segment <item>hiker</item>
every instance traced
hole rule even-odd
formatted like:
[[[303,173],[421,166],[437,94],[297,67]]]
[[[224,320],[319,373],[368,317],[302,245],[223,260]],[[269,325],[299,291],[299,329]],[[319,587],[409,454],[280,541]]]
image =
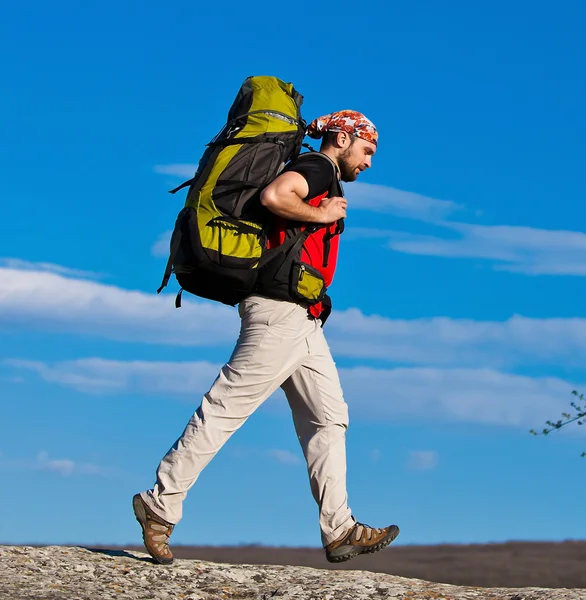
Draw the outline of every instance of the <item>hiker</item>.
[[[345,435],[348,424],[348,412],[333,359],[322,329],[328,308],[326,300],[309,305],[293,297],[284,288],[274,287],[270,264],[260,272],[256,291],[238,304],[241,328],[235,349],[178,440],[160,462],[154,487],[133,497],[134,514],[141,525],[146,549],[156,562],[169,565],[173,559],[169,544],[170,535],[182,516],[182,502],[202,471],[228,439],[279,386],[284,390],[293,415],[294,425],[307,462],[312,493],[319,507],[322,544],[329,562],[340,562],[385,548],[399,533],[399,527],[372,528],[355,520],[347,503]],[[374,124],[363,115],[354,111],[340,111],[314,120],[307,129],[308,136],[322,140],[320,152],[303,154],[261,192],[260,201],[276,218],[267,244],[271,248],[283,243],[289,228],[302,223],[312,231],[303,243],[300,282],[306,268],[311,276],[311,266],[320,273],[328,287],[331,283],[336,265],[339,235],[343,229],[347,203],[338,180],[351,182],[370,165],[377,148],[378,134]],[[330,195],[330,189],[340,190],[340,195]]]

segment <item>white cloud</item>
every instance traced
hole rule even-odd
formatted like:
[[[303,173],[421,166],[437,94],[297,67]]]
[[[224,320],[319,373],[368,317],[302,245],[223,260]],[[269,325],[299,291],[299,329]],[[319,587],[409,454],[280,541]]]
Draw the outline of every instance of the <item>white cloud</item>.
[[[180,177],[189,178],[193,177],[197,169],[197,165],[195,164],[182,163],[182,164],[157,165],[153,168],[156,173],[163,174],[172,175]]]
[[[417,470],[429,470],[434,468],[438,463],[438,454],[434,451],[412,451],[409,456],[409,461],[408,465],[410,469]]]
[[[350,357],[374,358],[406,364],[425,364],[471,366],[492,366],[499,367],[523,364],[563,364],[583,367],[586,362],[586,318],[557,318],[535,319],[516,315],[505,321],[480,321],[442,317],[407,320],[390,319],[375,315],[364,315],[360,310],[353,308],[343,311],[334,311],[328,323],[327,338],[335,354]]]
[[[239,320],[235,309],[216,303],[202,301],[194,302],[185,298],[182,309],[175,309],[173,296],[169,294],[158,295],[122,289],[111,285],[40,271],[0,268],[0,324],[13,325],[29,328],[103,337],[115,340],[170,344],[181,346],[215,346],[233,342],[239,330]]]
[[[340,368],[340,375],[346,399],[351,409],[352,418],[383,421],[391,423],[407,420],[432,419],[438,421],[464,422],[527,427],[539,426],[568,408],[572,390],[581,386],[553,377],[530,377],[481,368],[462,369],[412,368],[378,369],[366,367]],[[10,361],[11,366],[32,370],[45,380],[90,393],[158,394],[165,397],[172,395],[188,395],[192,398],[207,391],[218,373],[220,365],[203,362],[182,363],[135,361],[111,361],[95,358],[50,364],[28,361]]]
[[[280,463],[286,465],[295,465],[300,464],[301,461],[297,455],[287,450],[277,449],[271,449],[268,453],[269,455]]]
[[[35,470],[53,473],[65,477],[76,475],[94,475],[103,476],[108,474],[108,470],[92,463],[80,462],[65,458],[56,459],[49,456],[48,452],[43,450],[39,452],[34,460],[4,460],[0,452],[0,468]]]
[[[124,362],[94,358],[58,362],[52,365],[37,361],[11,359],[4,362],[12,367],[36,372],[45,381],[62,385],[83,392],[99,394],[114,393],[190,394],[196,391],[202,392],[207,390],[217,375],[220,366],[203,361],[199,362],[164,362],[132,361]]]
[[[124,289],[96,282],[44,272],[0,268],[0,325],[96,336],[114,340],[188,346],[233,346],[239,330],[239,318],[235,309],[217,303],[184,299],[184,307],[175,310],[172,294],[159,295]],[[376,315],[366,315],[356,308],[334,312],[326,326],[326,335],[335,355],[363,359],[372,358],[400,364],[509,367],[517,365],[560,365],[582,367],[586,362],[586,318],[556,318],[534,319],[516,315],[505,321],[479,321],[441,317],[407,320],[391,319]]]
[[[69,277],[75,277],[89,279],[96,279],[105,276],[100,273],[96,273],[88,271],[73,269],[56,264],[43,262],[37,263],[16,258],[5,257],[0,259],[0,267],[4,267],[9,269],[25,271],[32,271],[53,273]]]
[[[456,233],[457,237],[443,237],[431,235],[424,235],[395,230],[365,229],[349,230],[349,239],[375,238],[388,239],[387,248],[402,253],[449,258],[472,258],[492,261],[494,269],[521,273],[531,275],[565,275],[582,276],[586,275],[586,233],[564,230],[549,230],[517,226],[488,226],[444,221],[437,224]]]
[[[568,407],[575,384],[553,377],[531,377],[482,368],[461,369],[413,368],[373,369],[365,366],[339,370],[345,395],[353,415],[369,420],[395,421],[428,419],[440,421],[482,423],[496,425],[519,426],[539,426]]]
[[[170,247],[170,241],[172,233],[172,229],[164,232],[158,237],[156,241],[151,248],[151,252],[153,256],[162,257],[166,257],[169,255]]]
[[[455,212],[460,210],[464,207],[452,201],[435,199],[411,192],[400,190],[387,186],[355,182],[347,185],[345,189],[349,204],[349,210],[365,210],[424,221],[434,222],[440,221]]]
[[[40,470],[55,472],[63,476],[71,475],[74,471],[76,466],[74,461],[67,459],[50,459],[48,453],[45,451],[41,451],[37,457],[37,465]]]

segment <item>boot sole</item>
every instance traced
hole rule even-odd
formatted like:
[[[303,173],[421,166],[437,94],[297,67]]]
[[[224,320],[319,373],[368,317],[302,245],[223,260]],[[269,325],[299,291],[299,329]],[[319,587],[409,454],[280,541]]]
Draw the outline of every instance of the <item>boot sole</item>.
[[[385,538],[375,545],[371,546],[363,546],[365,547],[355,546],[351,547],[346,554],[336,555],[326,555],[326,558],[329,562],[336,563],[344,562],[363,554],[371,554],[384,549],[394,541],[401,531],[398,527],[394,526],[394,527]]]
[[[173,559],[164,558],[159,556],[150,549],[146,542],[145,530],[147,521],[147,516],[143,502],[139,494],[136,494],[133,498],[133,510],[137,521],[141,526],[144,546],[149,554],[156,563],[164,565],[168,565],[172,563]]]

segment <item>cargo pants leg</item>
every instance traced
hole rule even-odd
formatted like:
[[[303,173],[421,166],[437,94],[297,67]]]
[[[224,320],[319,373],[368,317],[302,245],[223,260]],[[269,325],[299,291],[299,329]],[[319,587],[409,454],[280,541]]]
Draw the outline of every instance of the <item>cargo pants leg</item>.
[[[311,490],[319,509],[319,519],[323,547],[339,537],[354,524],[348,502],[346,487],[346,451],[345,436],[348,425],[348,407],[344,400],[336,367],[319,321],[315,321],[314,332],[307,338],[308,354],[300,366],[282,385],[291,409],[296,430],[307,464]]]
[[[222,368],[217,378],[188,423],[183,433],[161,461],[157,471],[157,480],[153,488],[141,493],[141,497],[153,512],[172,524],[178,523],[182,516],[182,502],[204,468],[229,438],[245,421],[305,360],[308,354],[308,338],[315,329],[316,322],[308,318],[306,309],[295,303],[270,299],[258,296],[252,296],[241,302],[238,308],[242,323],[238,341],[230,359]]]

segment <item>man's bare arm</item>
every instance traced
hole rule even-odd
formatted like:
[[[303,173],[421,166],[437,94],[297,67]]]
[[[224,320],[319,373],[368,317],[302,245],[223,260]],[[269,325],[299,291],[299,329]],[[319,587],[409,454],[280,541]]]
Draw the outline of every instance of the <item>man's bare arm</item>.
[[[309,223],[332,223],[346,216],[346,199],[338,197],[325,198],[318,207],[312,206],[303,201],[309,192],[307,181],[301,174],[291,171],[280,175],[262,191],[260,199],[262,205],[275,214],[285,219]]]

